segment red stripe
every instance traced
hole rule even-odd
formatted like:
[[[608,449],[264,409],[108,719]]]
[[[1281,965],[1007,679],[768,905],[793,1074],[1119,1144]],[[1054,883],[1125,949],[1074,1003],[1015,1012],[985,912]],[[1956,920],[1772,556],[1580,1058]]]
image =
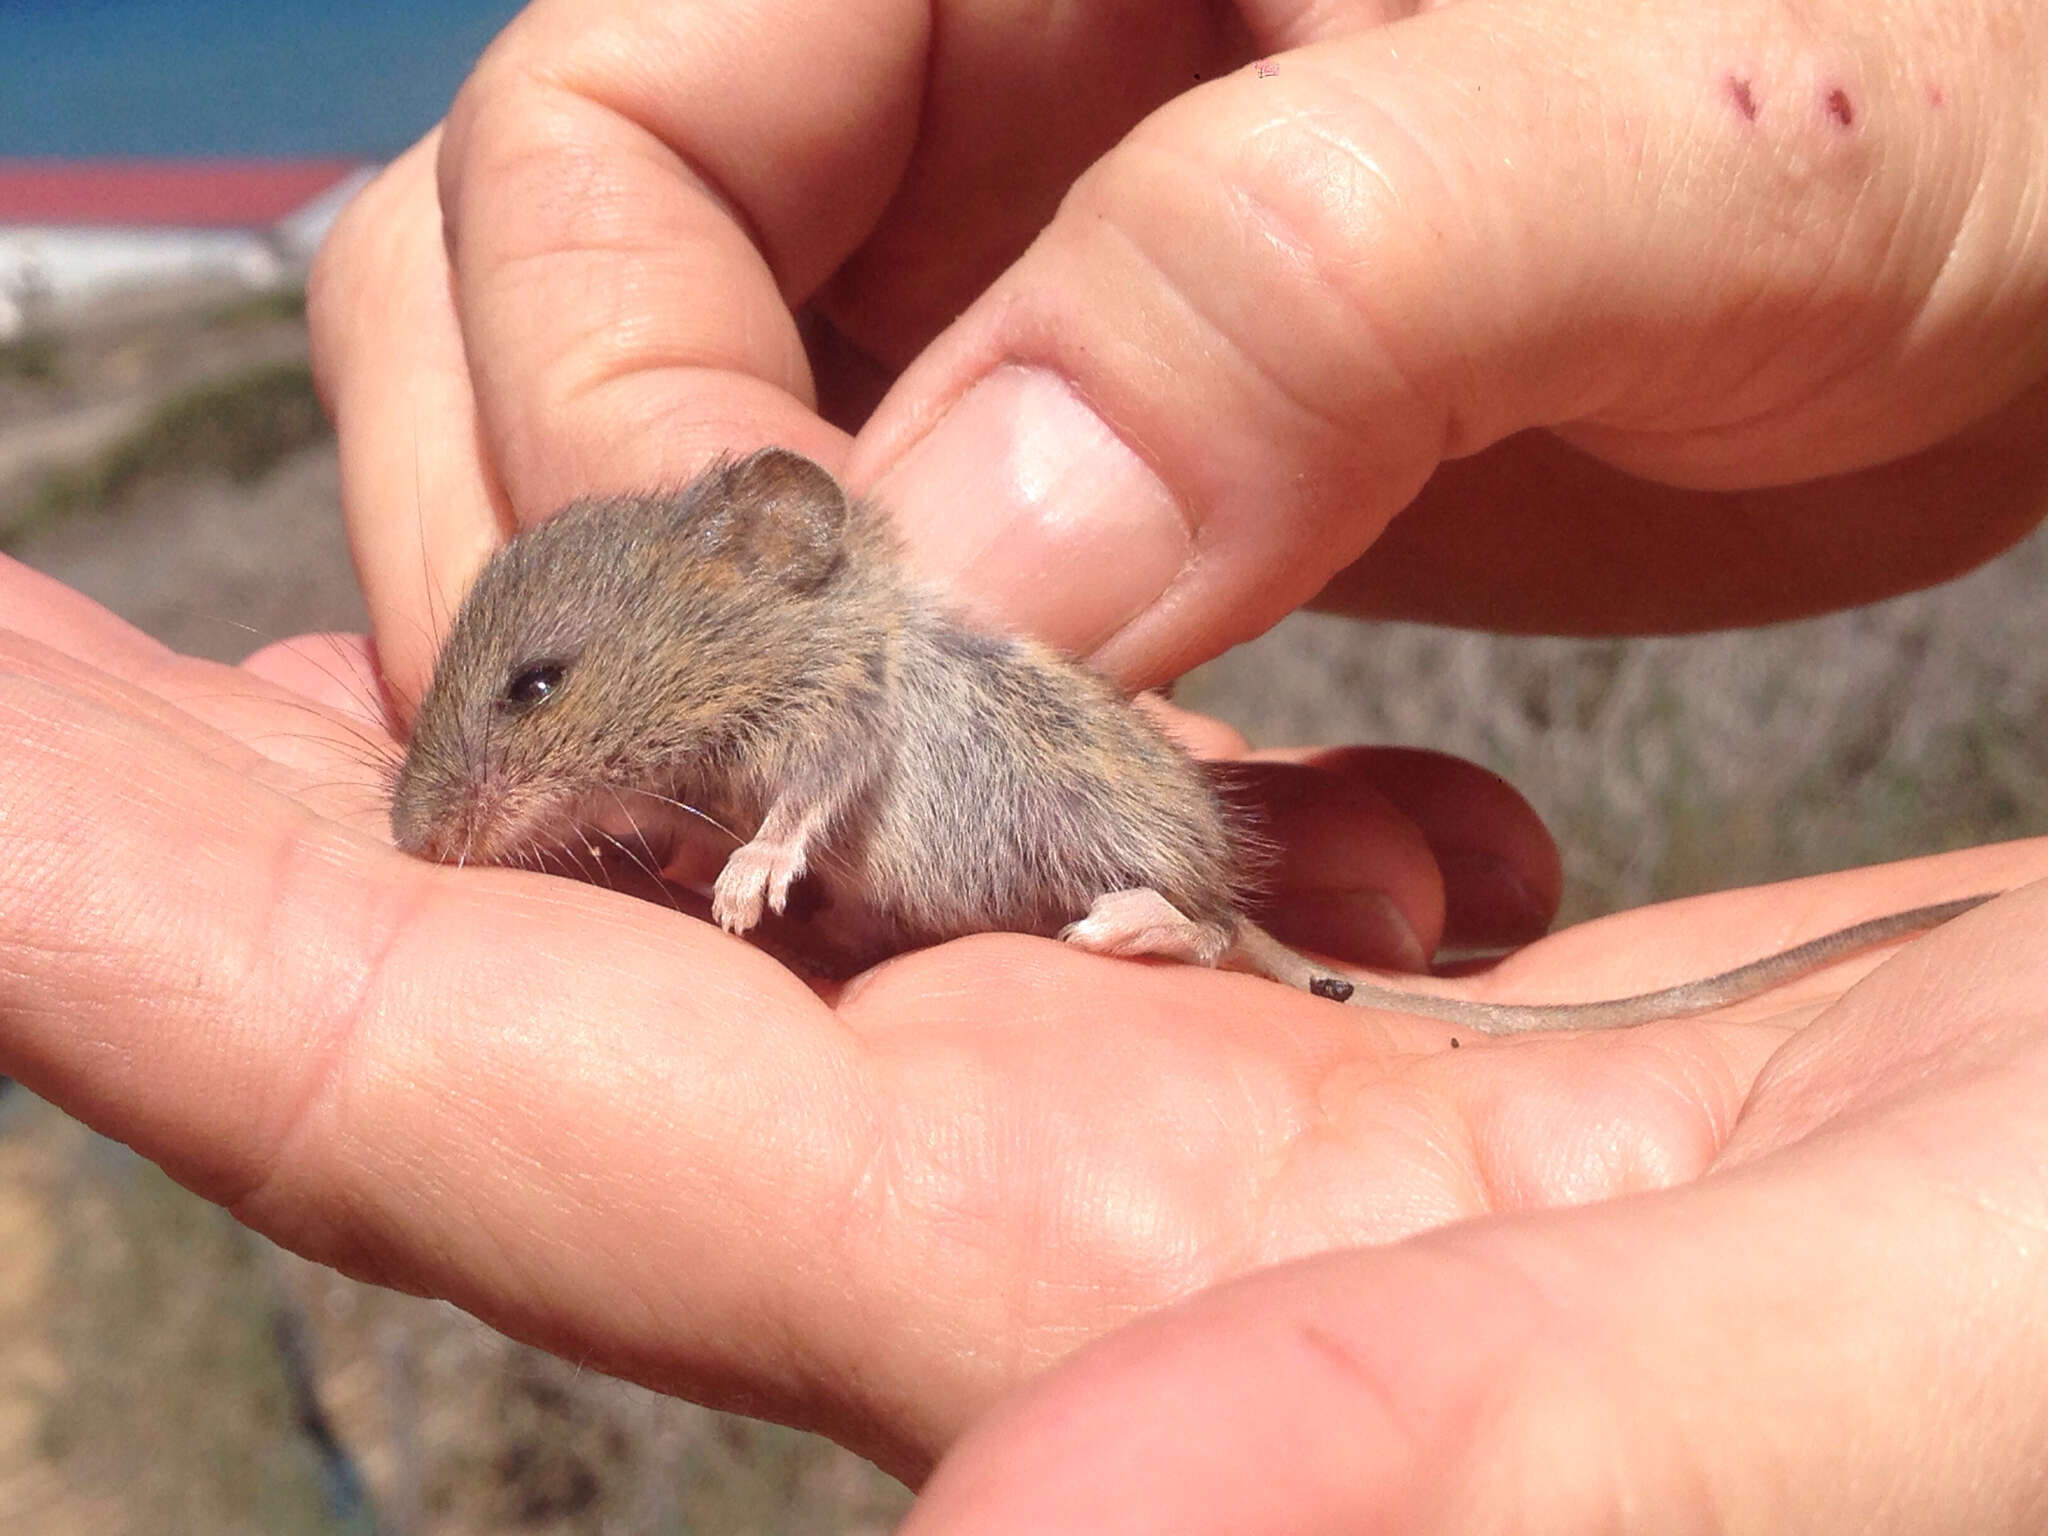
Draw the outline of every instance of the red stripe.
[[[225,228],[267,227],[300,208],[360,167],[351,161],[219,161],[0,160],[0,223],[142,227]]]

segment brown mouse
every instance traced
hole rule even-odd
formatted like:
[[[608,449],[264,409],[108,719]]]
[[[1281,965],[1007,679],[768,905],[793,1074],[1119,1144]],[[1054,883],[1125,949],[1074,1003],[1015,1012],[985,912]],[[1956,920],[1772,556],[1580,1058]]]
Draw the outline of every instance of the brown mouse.
[[[1882,917],[1710,979],[1638,997],[1586,1004],[1497,1006],[1404,992],[1307,959],[1246,918],[1241,904],[1257,863],[1254,839],[1205,773],[1108,683],[1030,639],[979,632],[907,578],[887,524],[812,461],[784,449],[721,462],[677,493],[583,501],[514,540],[486,565],[457,613],[395,784],[391,821],[400,847],[438,861],[546,866],[599,837],[653,868],[667,862],[695,817],[731,830],[738,842],[712,885],[712,915],[736,934],[785,909],[799,880],[809,896],[804,942],[838,970],[974,932],[1011,931],[1059,937],[1103,954],[1156,956],[1249,970],[1340,1002],[1424,1015],[1496,1035],[1545,1028],[1617,1027],[1727,1005],[1857,950],[1936,925],[1987,896]]]

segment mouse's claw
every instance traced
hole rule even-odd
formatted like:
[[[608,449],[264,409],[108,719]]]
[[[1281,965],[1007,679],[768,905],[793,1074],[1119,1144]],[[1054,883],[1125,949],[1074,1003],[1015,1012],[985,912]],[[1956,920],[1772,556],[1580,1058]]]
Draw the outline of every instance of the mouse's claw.
[[[764,909],[780,914],[785,910],[791,885],[805,872],[804,850],[793,844],[757,838],[731,853],[713,886],[712,915],[726,931],[736,934],[745,933],[761,921]]]

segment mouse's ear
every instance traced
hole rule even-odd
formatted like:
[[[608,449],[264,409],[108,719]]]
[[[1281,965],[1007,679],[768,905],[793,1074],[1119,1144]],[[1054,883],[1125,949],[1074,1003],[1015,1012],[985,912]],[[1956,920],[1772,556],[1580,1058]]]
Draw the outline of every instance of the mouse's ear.
[[[808,457],[783,448],[770,446],[732,463],[723,470],[721,488],[732,514],[725,530],[729,557],[797,592],[813,590],[839,565],[851,510],[845,493],[830,473]]]

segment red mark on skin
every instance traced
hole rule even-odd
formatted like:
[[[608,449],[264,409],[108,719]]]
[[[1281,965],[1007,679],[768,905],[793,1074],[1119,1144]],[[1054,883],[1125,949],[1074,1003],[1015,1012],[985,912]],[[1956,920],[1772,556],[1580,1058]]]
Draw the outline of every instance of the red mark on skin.
[[[1255,72],[1258,79],[1272,78],[1278,74],[1277,65],[1269,60],[1258,60],[1255,65]]]
[[[1830,91],[1826,99],[1827,112],[1840,125],[1846,127],[1854,122],[1854,110],[1850,99],[1846,91],[1838,87]]]
[[[1945,106],[1945,94],[1943,88],[1937,83],[1929,83],[1926,90],[1927,102],[1936,109]]]
[[[1746,120],[1753,121],[1757,118],[1757,106],[1749,80],[1729,76],[1726,81],[1727,91],[1730,98]]]

